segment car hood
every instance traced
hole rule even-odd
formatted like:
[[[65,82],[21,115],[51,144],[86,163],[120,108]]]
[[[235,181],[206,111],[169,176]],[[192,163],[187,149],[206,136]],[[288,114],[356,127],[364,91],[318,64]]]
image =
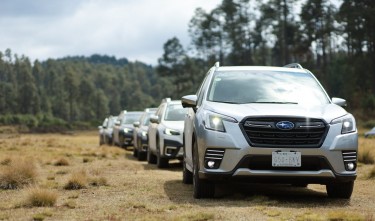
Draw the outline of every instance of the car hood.
[[[184,127],[184,121],[164,121],[163,123],[166,128],[174,129],[177,130],[182,131]]]
[[[342,116],[348,113],[340,106],[334,104],[330,104],[319,106],[306,106],[295,104],[235,104],[231,104],[212,102],[207,102],[204,107],[204,109],[235,118],[236,120],[240,122],[246,117],[250,116],[254,117],[269,116],[301,117],[322,119],[329,123],[334,119]]]

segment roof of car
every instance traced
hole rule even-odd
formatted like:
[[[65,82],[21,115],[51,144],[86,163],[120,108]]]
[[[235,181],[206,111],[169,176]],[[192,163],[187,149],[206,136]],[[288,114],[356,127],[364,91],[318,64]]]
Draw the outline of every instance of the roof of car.
[[[219,66],[221,67],[216,67],[215,71],[236,71],[255,70],[262,70],[275,71],[279,71],[296,72],[305,72],[306,74],[307,70],[306,69],[294,68],[282,67],[264,66]]]

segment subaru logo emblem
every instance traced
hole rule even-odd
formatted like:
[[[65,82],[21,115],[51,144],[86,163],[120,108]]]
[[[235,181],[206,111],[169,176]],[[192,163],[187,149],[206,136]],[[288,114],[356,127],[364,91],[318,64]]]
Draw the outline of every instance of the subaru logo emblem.
[[[290,130],[294,128],[294,124],[292,122],[288,121],[281,121],[277,123],[276,122],[276,127],[281,130]]]

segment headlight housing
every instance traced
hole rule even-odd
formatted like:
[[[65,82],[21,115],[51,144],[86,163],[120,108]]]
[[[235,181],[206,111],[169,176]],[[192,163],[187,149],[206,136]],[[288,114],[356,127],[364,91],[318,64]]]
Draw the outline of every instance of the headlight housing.
[[[146,131],[142,131],[141,135],[143,136],[141,137],[146,137],[147,136],[147,132]]]
[[[333,120],[331,122],[332,125],[335,124],[341,123],[342,125],[342,127],[341,134],[345,134],[355,132],[356,130],[356,123],[355,119],[352,114],[348,114],[344,116]]]
[[[216,131],[225,132],[225,128],[223,122],[224,121],[235,123],[237,123],[237,120],[233,118],[216,113],[209,111],[205,111],[204,124],[206,129],[214,130]]]
[[[180,135],[180,132],[178,130],[170,129],[171,128],[166,128],[164,131],[165,134],[170,135]]]
[[[133,132],[132,131],[132,129],[128,128],[124,128],[124,132],[127,133]]]

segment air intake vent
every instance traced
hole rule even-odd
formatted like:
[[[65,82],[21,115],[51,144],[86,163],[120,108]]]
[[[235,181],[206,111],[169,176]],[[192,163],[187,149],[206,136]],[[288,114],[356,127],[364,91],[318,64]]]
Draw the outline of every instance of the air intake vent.
[[[356,162],[357,160],[357,152],[355,151],[342,151],[342,152],[344,163],[349,162]]]
[[[225,150],[223,149],[217,149],[208,148],[206,151],[204,159],[205,159],[205,167],[208,169],[218,169],[224,156]]]
[[[342,151],[343,161],[344,161],[345,169],[348,171],[355,171],[357,166],[357,151]]]

